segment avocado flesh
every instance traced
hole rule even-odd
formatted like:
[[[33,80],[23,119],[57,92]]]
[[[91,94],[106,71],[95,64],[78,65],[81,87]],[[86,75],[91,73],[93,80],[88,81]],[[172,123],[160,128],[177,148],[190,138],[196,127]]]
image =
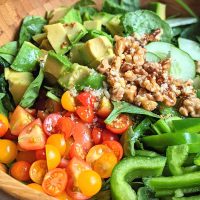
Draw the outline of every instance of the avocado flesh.
[[[69,89],[75,87],[76,83],[77,83],[86,77],[89,76],[90,72],[90,69],[88,67],[80,65],[76,63],[74,63],[71,67],[72,71],[66,70],[62,73],[58,80],[58,83],[65,89]]]
[[[49,21],[49,24],[53,24],[58,22],[60,19],[64,17],[68,10],[68,8],[64,7],[61,7],[54,9],[51,14]]]
[[[114,16],[114,15],[107,13],[103,12],[99,12],[101,13],[98,13],[91,18],[94,20],[100,20],[103,25],[106,25],[108,21],[110,21]]]
[[[11,93],[13,98],[16,105],[19,103],[25,92],[28,87],[34,79],[32,73],[28,72],[18,72],[8,68],[5,68],[4,74],[5,72],[5,78],[8,82],[9,84],[9,90]]]
[[[37,34],[32,37],[35,42],[40,45],[43,40],[46,39],[47,39],[47,33],[39,33],[41,34]]]
[[[53,50],[52,46],[50,45],[52,44],[50,44],[48,39],[44,39],[41,43],[39,47],[41,48],[39,49],[43,49],[49,51],[49,50]]]
[[[88,30],[97,30],[101,31],[102,27],[102,23],[101,20],[87,20],[89,21],[84,21],[84,27]]]
[[[151,10],[157,14],[162,20],[166,20],[166,5],[162,3],[158,2],[151,2],[150,5],[150,10]]]
[[[69,49],[69,46],[70,44],[67,37],[67,33],[63,25],[64,24],[58,23],[54,24],[44,26],[44,28],[47,33],[47,37],[49,41],[49,42],[53,48],[56,52],[57,53],[65,54]]]

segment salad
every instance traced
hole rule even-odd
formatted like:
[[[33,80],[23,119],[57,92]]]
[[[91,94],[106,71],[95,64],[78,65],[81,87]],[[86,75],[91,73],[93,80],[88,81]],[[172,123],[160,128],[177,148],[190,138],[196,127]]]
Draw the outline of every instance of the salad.
[[[93,0],[82,0],[70,7],[66,6],[57,8],[47,13],[46,18],[38,16],[28,16],[24,18],[19,33],[18,41],[9,42],[0,48],[0,170],[36,190],[43,192],[60,200],[103,200],[195,200],[200,199],[200,60],[200,25],[198,16],[181,0],[176,0],[192,17],[172,16],[166,19],[166,5],[159,2],[149,3],[149,9],[141,9],[139,0],[104,0],[102,10],[96,10]]]

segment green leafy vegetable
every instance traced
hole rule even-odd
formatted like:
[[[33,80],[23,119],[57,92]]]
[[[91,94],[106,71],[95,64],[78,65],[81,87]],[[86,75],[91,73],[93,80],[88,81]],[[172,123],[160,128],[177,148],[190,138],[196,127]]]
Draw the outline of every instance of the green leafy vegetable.
[[[185,28],[181,34],[181,37],[184,38],[185,38],[199,42],[198,41],[198,37],[200,34],[200,22],[198,23],[197,23],[188,27],[189,28]]]
[[[148,10],[138,10],[138,11],[126,13],[122,21],[125,31],[126,34],[131,34],[135,33],[140,35],[140,36],[151,33],[155,30],[158,29],[162,29],[163,33],[161,37],[161,41],[163,41],[170,42],[172,38],[172,30],[169,25],[168,23],[163,20],[153,12]]]
[[[155,198],[153,193],[146,187],[140,187],[137,193],[138,200],[160,200],[157,198]]]
[[[43,27],[47,22],[43,17],[37,16],[28,16],[24,18],[20,31],[19,36],[19,46],[21,46],[24,42],[25,41],[30,41],[33,35],[40,33],[41,33]]]
[[[198,19],[193,17],[181,17],[183,18],[178,18],[168,19],[167,22],[170,26],[171,27],[175,27],[188,25],[193,24],[198,22]]]
[[[154,113],[138,107],[123,101],[113,101],[114,108],[113,110],[107,118],[106,117],[105,123],[109,124],[110,123],[115,119],[122,113],[136,114],[141,115],[145,115],[157,118],[160,118],[160,116]]]
[[[8,116],[8,112],[5,108],[2,102],[2,100],[5,96],[5,94],[4,93],[0,93],[0,113],[6,116]]]
[[[23,96],[20,102],[20,105],[25,108],[31,107],[34,103],[39,94],[39,91],[42,84],[44,78],[44,74],[43,69],[40,69],[40,71],[38,75],[35,79],[29,86]]]
[[[10,65],[11,64],[7,62],[4,58],[0,57],[0,67],[9,67]]]
[[[14,56],[16,55],[17,51],[17,42],[15,41],[11,42],[10,42],[0,47],[0,54],[3,53],[4,54],[8,54]]]

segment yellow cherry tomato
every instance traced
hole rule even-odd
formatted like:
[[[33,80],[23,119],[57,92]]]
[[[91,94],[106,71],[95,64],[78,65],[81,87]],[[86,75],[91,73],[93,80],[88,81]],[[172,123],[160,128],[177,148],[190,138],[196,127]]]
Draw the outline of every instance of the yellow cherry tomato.
[[[77,182],[79,188],[83,194],[89,197],[94,195],[100,191],[102,185],[102,181],[100,175],[96,172],[92,170],[85,170],[87,171],[82,171],[78,177]]]
[[[2,114],[0,114],[0,137],[4,136],[8,130],[9,126],[8,118]]]
[[[59,151],[55,146],[48,144],[46,146],[46,154],[47,164],[48,170],[55,169],[59,164],[61,160],[61,156]]]
[[[27,185],[29,187],[38,191],[43,192],[44,192],[44,191],[41,185],[40,185],[36,183],[31,183]]]
[[[68,111],[73,112],[75,111],[75,100],[73,96],[71,95],[69,91],[67,91],[62,95],[61,99],[61,103],[63,108]]]
[[[49,144],[55,146],[59,151],[62,157],[65,153],[66,149],[66,142],[63,134],[52,134],[47,140],[47,144]]]
[[[9,140],[5,139],[0,139],[0,162],[5,164],[9,164],[10,163],[14,160],[15,160],[15,159],[17,155],[17,147],[15,143]]]
[[[66,194],[68,193],[64,192],[62,193],[54,198],[57,198],[55,199],[62,200],[73,200]]]
[[[103,154],[99,159],[95,161],[93,167],[94,171],[96,171],[101,177],[102,178],[109,178],[111,176],[113,168],[114,168],[117,163],[117,158],[113,152],[107,152]]]

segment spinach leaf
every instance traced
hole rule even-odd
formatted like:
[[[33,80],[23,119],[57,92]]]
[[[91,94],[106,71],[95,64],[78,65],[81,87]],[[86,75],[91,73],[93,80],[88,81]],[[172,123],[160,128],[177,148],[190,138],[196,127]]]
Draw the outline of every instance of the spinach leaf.
[[[138,10],[140,5],[140,1],[138,0],[105,0],[103,4],[102,11],[107,12],[113,14],[123,14],[127,12]]]
[[[9,67],[10,66],[10,62],[9,64],[5,59],[0,56],[0,67]]]
[[[181,37],[196,41],[198,41],[198,38],[197,38],[200,34],[200,22],[198,23],[197,23],[193,25],[192,25],[187,28],[181,33]]]
[[[160,116],[154,113],[138,107],[123,101],[114,101],[112,102],[114,107],[114,109],[113,110],[107,118],[106,117],[105,123],[108,124],[110,123],[115,119],[122,113],[136,114],[139,115],[145,115],[157,118],[160,118]]]
[[[0,57],[4,59],[4,60],[10,64],[12,64],[13,61],[15,57],[11,55],[2,53],[0,53]]]
[[[51,99],[55,101],[60,102],[61,97],[63,93],[63,90],[61,88],[57,87],[52,87],[44,86],[44,88],[48,90],[46,96]]]
[[[29,86],[25,92],[20,102],[20,105],[25,108],[31,107],[33,105],[39,94],[39,91],[43,81],[44,77],[44,73],[42,68],[41,68],[39,73],[38,75],[35,79]]]
[[[14,42],[10,42],[0,47],[0,54],[3,53],[4,54],[8,54],[14,56],[16,55],[17,51],[17,41],[12,41]]]
[[[37,16],[28,16],[24,18],[20,31],[19,36],[19,46],[21,46],[22,45],[24,41],[30,41],[33,35],[40,33],[41,33],[43,27],[47,22],[43,17]]]
[[[5,96],[5,94],[4,93],[0,93],[0,113],[6,116],[8,116],[8,112],[5,108],[2,102],[2,100]]]
[[[198,22],[198,19],[193,17],[183,17],[181,18],[175,18],[166,20],[167,22],[170,26],[171,27],[173,28],[174,27],[184,26],[194,24]]]
[[[122,21],[125,31],[126,34],[130,34],[135,33],[140,35],[141,36],[145,34],[148,34],[152,32],[157,29],[162,29],[163,33],[161,37],[161,41],[170,42],[173,36],[172,30],[169,25],[168,23],[163,20],[157,15],[153,12],[148,10],[138,10],[138,11],[126,13],[122,20]]]

